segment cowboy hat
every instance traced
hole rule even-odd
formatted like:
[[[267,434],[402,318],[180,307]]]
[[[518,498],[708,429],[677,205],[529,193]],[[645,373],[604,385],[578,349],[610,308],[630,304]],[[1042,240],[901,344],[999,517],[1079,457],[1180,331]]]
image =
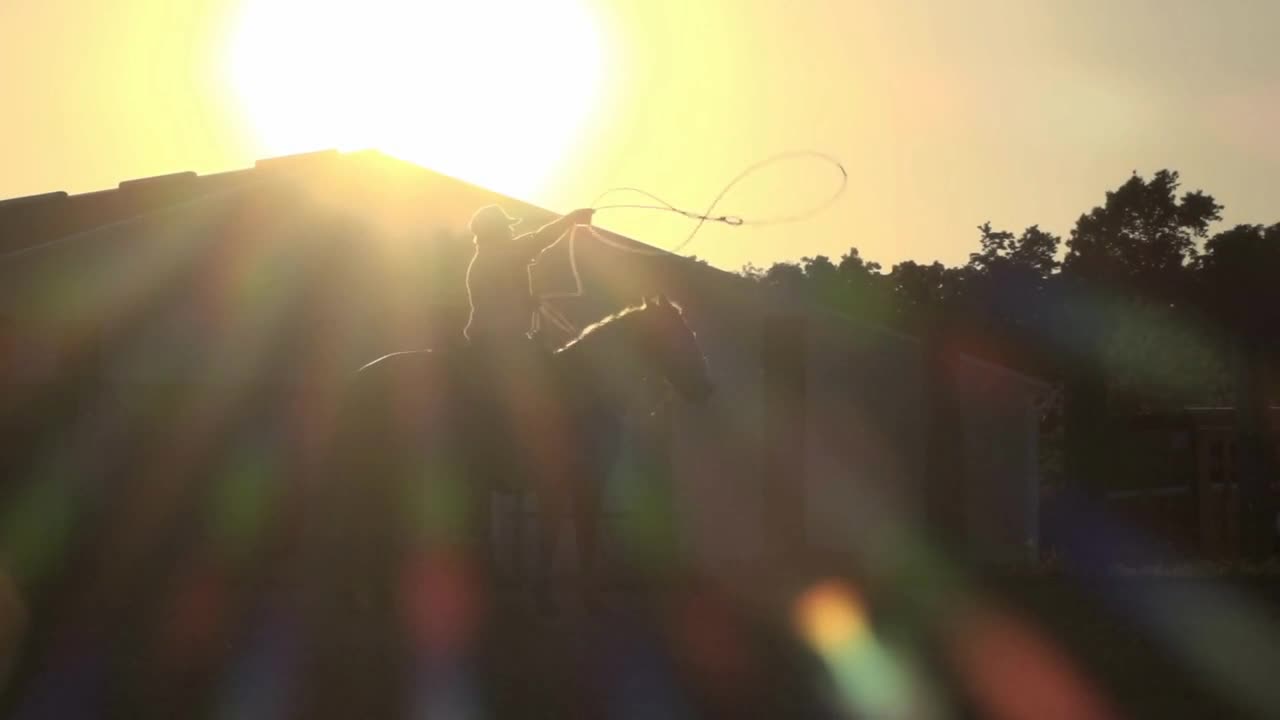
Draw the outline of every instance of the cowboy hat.
[[[474,213],[469,224],[470,230],[476,235],[489,229],[514,226],[519,223],[521,219],[510,217],[499,205],[489,205],[481,208]]]

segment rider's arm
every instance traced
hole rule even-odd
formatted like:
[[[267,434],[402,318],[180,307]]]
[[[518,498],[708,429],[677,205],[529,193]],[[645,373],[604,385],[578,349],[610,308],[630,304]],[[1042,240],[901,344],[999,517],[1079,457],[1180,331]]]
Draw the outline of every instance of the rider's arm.
[[[522,249],[522,254],[531,260],[539,254],[554,244],[574,225],[585,224],[589,221],[592,214],[590,210],[576,210],[548,224],[533,232],[516,237],[513,241]]]

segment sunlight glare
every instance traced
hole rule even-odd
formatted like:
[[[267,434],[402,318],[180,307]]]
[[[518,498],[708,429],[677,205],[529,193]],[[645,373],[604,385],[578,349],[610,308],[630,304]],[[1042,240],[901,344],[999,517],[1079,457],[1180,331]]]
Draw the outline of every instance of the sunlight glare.
[[[379,0],[315,2],[311,0],[245,0],[229,48],[230,75],[246,114],[267,153],[282,154],[327,148],[354,149],[373,147],[440,172],[516,196],[534,192],[559,163],[589,119],[598,97],[604,59],[596,20],[578,0],[547,0],[537,3],[508,0],[429,1]]]

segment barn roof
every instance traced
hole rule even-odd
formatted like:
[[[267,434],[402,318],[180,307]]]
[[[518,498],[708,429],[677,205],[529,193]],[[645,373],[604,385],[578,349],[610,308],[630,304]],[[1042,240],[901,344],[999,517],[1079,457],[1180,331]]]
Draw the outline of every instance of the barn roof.
[[[456,232],[466,226],[471,213],[481,204],[498,203],[524,221],[517,231],[538,227],[559,214],[373,150],[346,152],[326,150],[259,160],[250,168],[202,175],[188,171],[123,181],[113,188],[78,194],[57,191],[0,200],[0,275],[8,261],[38,254],[42,250],[163,213],[236,195],[249,196],[274,190],[306,195],[329,210],[349,211],[379,224],[382,232],[391,234]],[[617,245],[641,251],[636,257],[657,258],[697,267],[702,271],[730,279],[737,277],[605,230],[597,230]]]
[[[0,201],[0,254],[9,254],[97,228],[130,220],[177,205],[259,184],[292,184],[311,190],[336,189],[348,192],[359,189],[376,175],[398,177],[400,187],[419,186],[438,191],[443,184],[498,198],[497,194],[371,150],[343,153],[333,150],[321,151],[257,160],[252,168],[202,175],[189,171],[123,181],[114,188],[72,195],[62,190]],[[502,197],[503,202],[537,214],[551,215],[548,211]],[[418,182],[403,182],[411,177]]]

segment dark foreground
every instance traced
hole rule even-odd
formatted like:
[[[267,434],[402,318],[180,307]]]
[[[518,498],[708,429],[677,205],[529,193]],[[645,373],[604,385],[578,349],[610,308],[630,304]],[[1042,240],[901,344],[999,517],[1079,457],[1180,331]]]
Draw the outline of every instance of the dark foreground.
[[[921,588],[899,587],[866,596],[862,626],[814,587],[858,589],[859,584],[820,572],[746,589],[696,580],[615,583],[589,605],[562,587],[556,614],[547,617],[517,587],[501,582],[486,603],[463,573],[439,560],[379,592],[366,586],[331,587],[327,593],[280,576],[225,583],[212,568],[185,568],[164,598],[62,598],[62,609],[81,608],[55,624],[49,608],[31,608],[1,709],[5,717],[199,717],[218,718],[491,717],[1265,717],[1266,691],[1251,680],[1270,677],[1266,651],[1249,646],[1280,626],[1280,581],[1274,578],[999,578],[973,584],[969,599],[933,611],[970,618],[950,624],[922,622],[908,609]]]

